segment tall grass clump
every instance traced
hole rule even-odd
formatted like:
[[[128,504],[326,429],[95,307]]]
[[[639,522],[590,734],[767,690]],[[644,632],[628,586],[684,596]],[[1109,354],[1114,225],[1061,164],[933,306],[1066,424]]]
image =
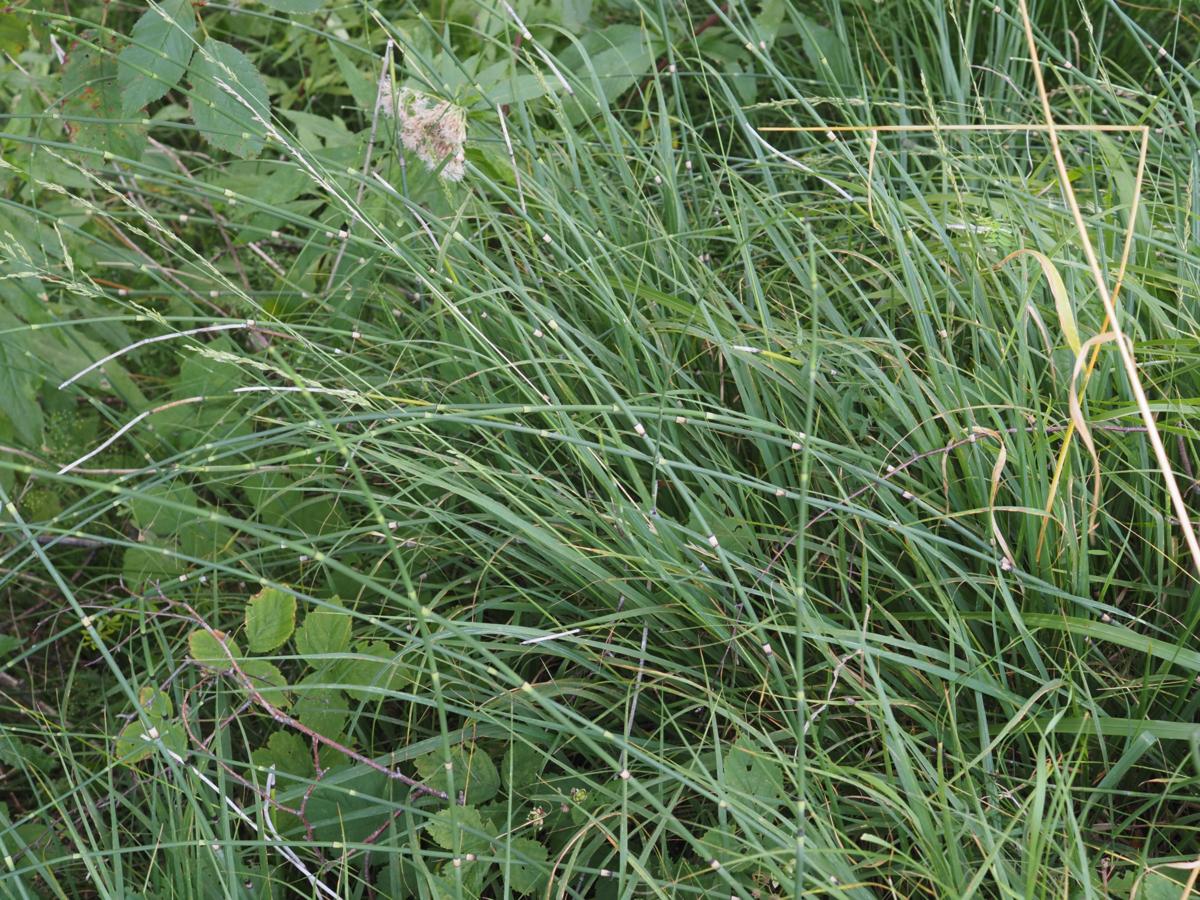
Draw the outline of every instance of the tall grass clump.
[[[1195,14],[1109,0],[967,3],[954,0],[464,2],[54,3],[28,0],[0,15],[0,465],[0,588],[9,620],[0,631],[0,895],[25,898],[782,897],[1181,897],[1196,883],[1200,592],[1184,522],[1197,517],[1198,238]]]

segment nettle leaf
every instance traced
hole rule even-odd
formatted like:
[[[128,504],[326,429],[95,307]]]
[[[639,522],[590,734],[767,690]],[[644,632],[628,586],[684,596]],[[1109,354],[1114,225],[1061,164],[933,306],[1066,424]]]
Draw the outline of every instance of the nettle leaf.
[[[786,796],[782,771],[778,763],[753,745],[747,737],[743,736],[736,741],[726,754],[724,761],[724,784],[729,791],[742,795],[743,800],[749,804],[764,804],[774,809],[785,802]]]
[[[302,625],[295,633],[295,642],[298,653],[305,657],[347,653],[350,645],[352,622],[351,616],[340,608],[340,601],[334,601],[336,608],[316,608],[307,614]]]
[[[431,818],[425,826],[430,837],[440,848],[462,854],[471,853],[482,856],[491,852],[491,840],[496,834],[496,830],[490,821],[485,822],[477,808],[470,806],[457,806],[453,808],[445,808]]]
[[[500,787],[500,777],[495,765],[487,754],[473,745],[461,745],[451,749],[451,772],[447,772],[442,753],[438,750],[420,757],[414,761],[422,782],[429,787],[446,792],[450,790],[449,774],[453,776],[454,790],[462,794],[467,804],[482,804],[496,795]]]
[[[236,660],[240,660],[241,654],[235,640],[222,632],[199,628],[188,635],[189,654],[197,663],[206,668],[222,671],[231,669],[230,654]]]
[[[117,79],[121,97],[122,114],[128,116],[163,96],[178,84],[186,69],[194,48],[192,37],[196,26],[196,15],[189,0],[160,0],[157,6],[149,8],[136,22],[131,33],[131,45],[125,48],[118,57]]]
[[[260,0],[263,4],[278,11],[290,13],[312,13],[318,11],[324,4],[326,0]]]
[[[507,883],[517,893],[532,893],[543,889],[549,876],[549,850],[541,843],[530,838],[515,837],[508,839],[508,856]],[[498,855],[502,857],[506,854],[502,851]]]
[[[85,32],[67,55],[63,73],[63,117],[67,124],[72,140],[79,145],[133,159],[139,158],[146,143],[145,131],[140,125],[127,121],[123,113],[113,41],[110,37],[99,37],[93,32]]]
[[[243,53],[227,43],[210,38],[200,48],[192,61],[189,73],[193,89],[192,109],[194,122],[207,140],[217,148],[245,158],[256,156],[263,148],[266,132],[265,123],[270,117],[269,96],[265,82],[253,64]]]
[[[261,653],[273,651],[285,643],[291,636],[295,628],[296,616],[296,596],[276,588],[265,588],[248,601],[245,614],[246,634],[250,652]]]

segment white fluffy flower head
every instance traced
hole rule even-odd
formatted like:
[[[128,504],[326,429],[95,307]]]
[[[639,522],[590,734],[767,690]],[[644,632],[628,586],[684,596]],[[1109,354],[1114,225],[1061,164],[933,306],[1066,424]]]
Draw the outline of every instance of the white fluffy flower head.
[[[465,172],[466,110],[447,101],[437,99],[409,88],[403,88],[393,102],[386,102],[384,109],[397,117],[400,139],[404,146],[422,160],[430,170],[440,167],[440,178],[451,181],[461,181]],[[392,99],[389,84],[388,101]]]

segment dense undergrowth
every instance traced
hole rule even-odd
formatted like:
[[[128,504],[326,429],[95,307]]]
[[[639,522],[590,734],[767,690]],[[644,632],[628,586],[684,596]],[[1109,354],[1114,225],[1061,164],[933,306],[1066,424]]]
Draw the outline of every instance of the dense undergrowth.
[[[0,18],[0,584],[7,623],[0,638],[0,892],[6,897],[216,898],[315,897],[1179,897],[1196,871],[1200,596],[1183,530],[1115,344],[1094,277],[1097,267],[1114,301],[1185,508],[1193,510],[1200,380],[1195,11],[1106,0],[1036,2],[1029,23],[1055,121],[1068,125],[1056,165],[1020,3],[946,0],[456,2],[68,3],[17,0]],[[1065,173],[1097,260],[1091,267],[1062,186]]]

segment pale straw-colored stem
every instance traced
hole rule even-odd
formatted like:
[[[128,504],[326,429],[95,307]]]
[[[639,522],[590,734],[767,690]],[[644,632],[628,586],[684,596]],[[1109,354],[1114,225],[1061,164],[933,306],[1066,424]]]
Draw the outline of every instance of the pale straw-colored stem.
[[[1115,338],[1115,342],[1137,406],[1147,429],[1147,434],[1177,516],[1196,571],[1200,574],[1200,546],[1186,505],[1184,501],[1139,377],[1131,341],[1124,331],[1074,192],[1058,139],[1058,132],[1065,129],[1055,124],[1042,71],[1032,24],[1026,0],[1018,0],[1019,7],[1038,92],[1046,123],[1046,131],[1059,178],[1062,193],[1076,227],[1085,257]]]

